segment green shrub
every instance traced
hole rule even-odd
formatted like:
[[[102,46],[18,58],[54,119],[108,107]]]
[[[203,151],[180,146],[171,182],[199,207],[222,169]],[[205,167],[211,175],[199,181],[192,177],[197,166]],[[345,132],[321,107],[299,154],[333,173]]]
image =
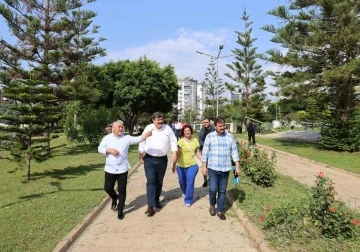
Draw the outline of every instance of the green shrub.
[[[359,235],[359,222],[354,218],[354,213],[347,208],[343,202],[339,202],[334,199],[336,194],[334,184],[331,180],[326,177],[323,172],[320,172],[317,177],[315,182],[315,186],[311,188],[312,192],[312,197],[310,205],[310,215],[313,219],[314,225],[320,228],[324,236],[328,238],[350,239]]]
[[[252,182],[258,185],[265,187],[273,186],[276,178],[275,166],[276,164],[276,155],[274,151],[269,159],[267,151],[262,151],[253,146],[247,148],[240,151],[240,156],[241,158],[240,163],[241,167],[246,175],[250,177]]]

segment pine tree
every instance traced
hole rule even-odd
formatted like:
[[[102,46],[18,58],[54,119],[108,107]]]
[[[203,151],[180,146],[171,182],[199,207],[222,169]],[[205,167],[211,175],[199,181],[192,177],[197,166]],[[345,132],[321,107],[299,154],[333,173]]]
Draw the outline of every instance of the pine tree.
[[[11,137],[11,134],[0,137],[1,148],[10,151],[13,161],[21,163],[26,163],[27,171],[27,178],[30,179],[31,164],[32,160],[40,162],[46,160],[48,156],[47,148],[38,143],[51,141],[49,137],[38,137],[45,132],[50,132],[58,128],[57,124],[60,119],[61,104],[58,103],[52,87],[35,80],[11,80],[6,74],[2,74],[0,79],[5,85],[3,92],[4,96],[13,102],[7,108],[7,112],[0,116],[0,120],[4,123],[0,127],[2,131],[15,134],[15,137]]]
[[[96,40],[88,35],[97,33],[98,26],[94,25],[91,30],[92,19],[97,15],[93,11],[82,10],[84,0],[47,0],[43,1],[31,0],[4,0],[0,5],[0,14],[5,20],[12,35],[16,39],[15,43],[11,43],[0,37],[0,67],[7,72],[9,77],[14,80],[29,80],[31,74],[31,79],[41,82],[45,86],[55,85],[54,91],[59,101],[82,99],[86,102],[95,101],[100,94],[93,87],[92,83],[87,74],[92,70],[88,63],[105,54],[105,50],[99,47],[99,42],[104,41],[103,37]],[[46,139],[51,132],[45,132]],[[87,0],[88,4],[95,0]],[[51,146],[48,142],[48,151]]]
[[[266,74],[263,71],[261,65],[256,64],[256,59],[259,57],[256,53],[257,48],[253,44],[257,39],[251,37],[252,31],[251,25],[254,23],[249,21],[249,15],[247,15],[246,9],[244,9],[242,19],[245,25],[244,32],[236,31],[237,37],[237,43],[241,46],[231,51],[235,56],[236,61],[231,64],[226,65],[232,70],[233,74],[228,73],[224,74],[237,84],[227,83],[228,88],[238,87],[242,92],[242,101],[243,105],[246,109],[246,116],[252,117],[261,120],[264,114],[264,107],[266,96],[264,92],[266,88],[265,83]]]
[[[327,126],[322,129],[322,144],[330,149],[354,151],[360,149],[360,122],[356,108],[358,97],[354,88],[360,84],[360,58],[360,31],[360,2],[352,0],[330,0],[326,1],[318,0],[310,1],[302,0],[290,1],[290,7],[280,6],[268,13],[284,21],[282,26],[278,27],[268,25],[262,28],[274,34],[272,41],[289,50],[284,54],[277,50],[271,50],[266,53],[270,56],[266,59],[283,66],[290,66],[294,69],[288,77],[294,86],[302,85],[301,93],[309,95],[313,92],[327,92],[327,100],[331,115],[324,121]]]
[[[215,118],[216,114],[216,110],[217,102],[219,107],[226,101],[226,98],[222,97],[222,95],[225,91],[225,86],[221,78],[219,78],[218,73],[216,69],[216,63],[213,57],[212,57],[210,61],[209,65],[205,74],[205,78],[202,84],[205,89],[206,98],[204,102],[204,104],[208,105],[208,108],[204,109],[206,110],[206,117],[213,118]]]

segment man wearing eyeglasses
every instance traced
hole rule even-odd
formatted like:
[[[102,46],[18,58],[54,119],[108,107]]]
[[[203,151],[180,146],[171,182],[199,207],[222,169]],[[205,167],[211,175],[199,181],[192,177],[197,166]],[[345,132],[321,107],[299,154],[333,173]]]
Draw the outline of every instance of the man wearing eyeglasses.
[[[202,151],[205,140],[207,135],[212,132],[216,130],[215,129],[211,124],[210,126],[210,122],[209,118],[204,118],[203,122],[203,126],[200,131],[199,135],[200,151]],[[204,175],[204,182],[202,186],[202,187],[206,187],[208,186],[208,182],[207,175]]]

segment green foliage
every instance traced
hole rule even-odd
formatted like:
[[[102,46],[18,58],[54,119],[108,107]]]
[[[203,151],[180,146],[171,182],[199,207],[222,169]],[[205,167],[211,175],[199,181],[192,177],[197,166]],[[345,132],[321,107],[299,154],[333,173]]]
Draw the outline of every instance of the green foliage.
[[[107,125],[109,121],[109,116],[110,116],[109,112],[106,108],[102,107],[101,107],[97,109],[91,108],[87,108],[83,113],[81,117],[81,132],[83,135],[84,139],[90,143],[90,145],[95,146],[99,144],[101,140],[101,139],[104,135],[105,128]]]
[[[168,65],[163,68],[156,62],[143,57],[135,61],[125,60],[114,62],[110,62],[100,67],[100,73],[96,76],[99,85],[105,82],[104,91],[108,95],[108,99],[113,100],[113,105],[117,106],[119,114],[130,134],[132,134],[133,129],[136,124],[138,119],[145,113],[151,114],[158,110],[164,113],[172,111],[172,104],[177,101],[178,88],[179,88],[173,66]]]
[[[312,199],[309,207],[310,211],[309,213],[313,221],[315,226],[318,226],[321,230],[323,235],[328,238],[351,239],[358,235],[360,230],[357,226],[356,221],[352,212],[347,208],[346,208],[344,203],[335,201],[335,197],[336,193],[335,190],[334,183],[329,179],[321,172],[320,172],[315,181],[315,186],[311,188],[312,192]]]
[[[105,39],[100,37],[96,39],[92,37],[98,32],[99,26],[93,25],[93,19],[97,14],[92,11],[82,9],[85,1],[79,0],[68,1],[60,0],[37,1],[20,0],[16,1],[3,1],[0,5],[0,14],[4,19],[13,37],[11,41],[6,41],[0,36],[0,61],[2,65],[2,69],[6,70],[11,78],[34,79],[46,84],[57,85],[58,89],[55,94],[59,100],[70,99],[81,99],[88,102],[96,100],[100,94],[93,87],[93,81],[89,77],[92,67],[88,64],[94,60],[105,55],[105,49],[98,46]],[[31,70],[23,69],[24,65]],[[94,2],[95,0],[86,2]]]
[[[336,201],[334,197],[336,193],[333,182],[327,178],[321,171],[315,180],[315,186],[311,188],[311,193],[310,197],[301,198],[291,202],[287,202],[274,207],[267,206],[265,214],[260,217],[260,221],[264,221],[264,229],[273,229],[273,232],[281,232],[287,237],[292,240],[301,233],[309,238],[316,236],[322,235],[327,238],[331,239],[335,238],[339,240],[356,239],[360,233],[360,222],[355,217],[354,212],[347,208],[343,202]]]
[[[65,110],[65,114],[64,123],[63,121],[65,135],[66,135],[68,140],[72,143],[76,142],[83,143],[85,139],[81,133],[79,121],[79,116],[81,115],[82,111],[81,106],[81,102],[79,101],[71,101],[66,105]]]
[[[10,133],[15,134],[15,137],[7,136],[1,136],[0,140],[1,148],[9,151],[13,161],[18,163],[22,166],[26,164],[28,175],[27,175],[30,180],[31,161],[34,160],[38,162],[42,162],[51,157],[49,154],[50,150],[48,145],[41,144],[51,140],[50,135],[41,136],[45,133],[52,132],[57,129],[57,124],[60,119],[62,107],[56,102],[56,98],[53,93],[54,88],[38,81],[30,80],[12,80],[5,75],[1,75],[0,82],[5,84],[3,90],[4,96],[13,101],[8,107],[6,112],[0,116],[0,120],[7,123],[0,126],[0,130]]]
[[[320,0],[308,1],[298,0],[300,1],[289,1],[289,6],[280,6],[268,13],[283,21],[280,26],[268,25],[262,29],[274,34],[272,41],[287,49],[286,53],[276,50],[269,50],[265,59],[282,66],[292,67],[293,71],[284,73],[278,77],[281,81],[281,93],[288,99],[283,99],[281,107],[287,109],[295,106],[300,110],[308,110],[310,118],[319,113],[327,127],[322,133],[323,137],[322,143],[326,148],[334,150],[346,150],[355,151],[359,150],[359,140],[358,136],[359,130],[359,123],[354,123],[355,117],[354,110],[358,104],[359,95],[354,88],[359,85],[359,78],[360,74],[359,61],[360,22],[359,18],[360,10],[360,2],[351,0],[332,0],[324,1]],[[314,100],[306,105],[306,100],[311,96]]]
[[[258,185],[265,187],[270,187],[274,185],[276,177],[275,167],[276,165],[276,155],[274,151],[269,159],[268,152],[259,150],[256,146],[252,146],[247,148],[240,150],[240,158],[241,156],[240,164],[245,174],[250,177],[252,182]]]
[[[242,19],[244,22],[245,28],[244,32],[236,31],[237,37],[237,43],[241,46],[231,51],[235,56],[236,61],[231,64],[227,64],[228,68],[233,72],[233,75],[229,73],[224,74],[237,84],[226,83],[226,85],[230,91],[239,88],[242,92],[242,105],[246,110],[245,115],[260,120],[265,120],[264,110],[263,110],[266,97],[265,90],[265,79],[267,74],[263,72],[261,65],[256,64],[256,59],[260,57],[256,52],[257,48],[253,46],[256,39],[251,37],[252,31],[251,25],[254,23],[249,21],[249,15],[247,15],[246,9],[244,9]]]
[[[264,134],[268,134],[272,133],[272,124],[270,123],[261,123],[260,128],[260,133]]]
[[[347,121],[347,123],[337,120],[335,116],[328,120],[325,125],[321,128],[321,132],[322,138],[320,142],[322,145],[329,149],[339,151],[360,151],[360,108],[350,113],[350,117]],[[333,114],[336,112],[334,111],[331,113]]]
[[[205,74],[205,78],[202,84],[205,89],[206,99],[202,102],[210,107],[204,110],[206,110],[206,115],[203,116],[210,118],[215,118],[216,116],[216,108],[218,103],[218,106],[219,110],[221,106],[226,100],[226,98],[222,97],[222,95],[225,91],[225,87],[223,82],[221,78],[219,78],[218,71],[217,73],[215,58],[211,57],[210,62],[208,66],[207,71]]]

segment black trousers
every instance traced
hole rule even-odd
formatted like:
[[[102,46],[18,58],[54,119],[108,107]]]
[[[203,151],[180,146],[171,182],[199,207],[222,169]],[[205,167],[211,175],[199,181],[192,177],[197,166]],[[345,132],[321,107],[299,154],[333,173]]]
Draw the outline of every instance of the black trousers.
[[[105,178],[104,189],[109,196],[114,200],[119,200],[118,209],[123,209],[125,203],[126,197],[126,190],[127,184],[128,170],[127,172],[119,174],[114,174],[106,172],[105,173]],[[117,180],[119,196],[117,195],[114,189],[115,183]]]
[[[248,132],[248,143],[251,144],[251,140],[252,138],[252,143],[254,146],[256,142],[255,141],[255,132]]]
[[[147,188],[147,197],[148,207],[154,207],[159,203],[160,197],[162,190],[163,182],[166,171],[168,160],[167,156],[161,157],[162,158],[153,157],[148,154],[144,155],[144,165],[145,175],[147,179],[146,190]]]

